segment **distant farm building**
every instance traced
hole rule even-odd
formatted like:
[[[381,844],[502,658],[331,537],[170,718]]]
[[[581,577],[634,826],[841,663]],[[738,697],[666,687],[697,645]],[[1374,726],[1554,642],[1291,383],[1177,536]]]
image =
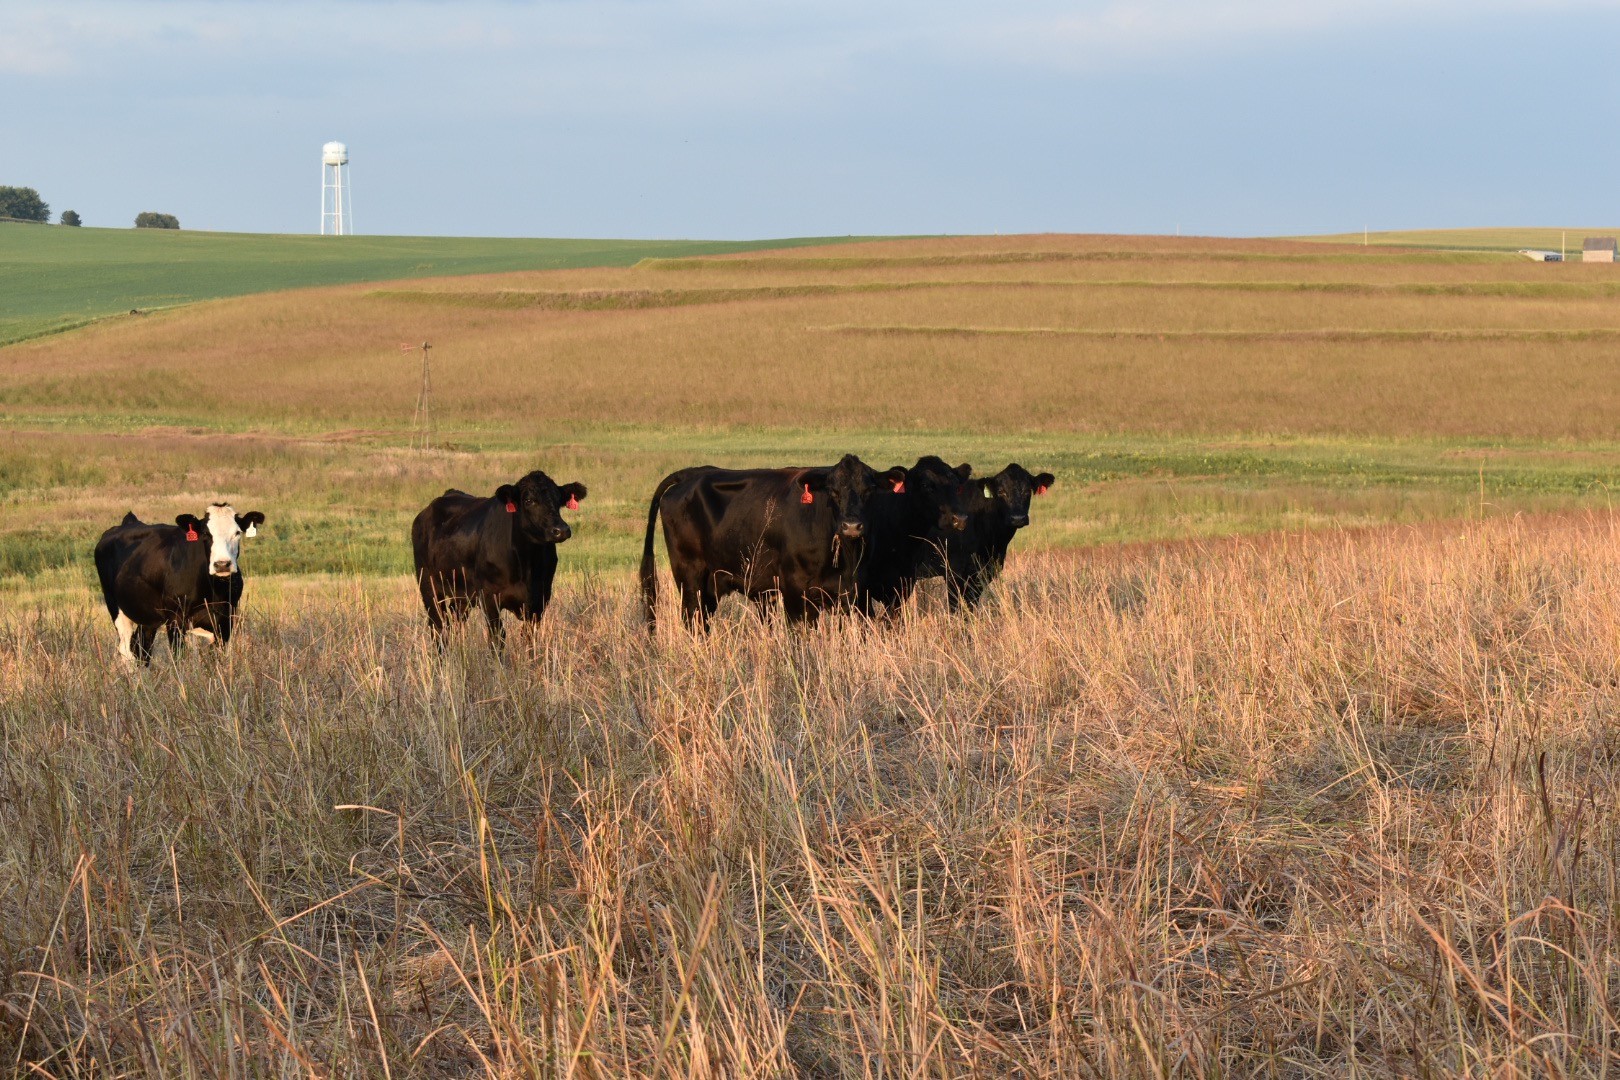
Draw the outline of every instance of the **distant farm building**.
[[[1616,239],[1612,237],[1590,237],[1585,239],[1583,246],[1582,262],[1601,262],[1612,263],[1616,261],[1616,252],[1617,246]]]
[[[1519,249],[1518,254],[1538,262],[1559,262],[1564,259],[1560,252],[1535,249]]]

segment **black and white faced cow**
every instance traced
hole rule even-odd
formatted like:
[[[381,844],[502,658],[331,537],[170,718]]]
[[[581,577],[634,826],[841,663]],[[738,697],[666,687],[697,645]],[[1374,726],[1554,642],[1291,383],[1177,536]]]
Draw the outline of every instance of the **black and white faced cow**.
[[[588,493],[580,482],[558,485],[542,471],[533,471],[514,484],[501,485],[491,497],[477,497],[455,489],[448,490],[419,513],[412,524],[413,560],[429,625],[441,640],[448,620],[462,621],[476,602],[486,616],[493,645],[503,643],[502,610],[511,611],[527,622],[539,622],[549,604],[557,563],[557,545],[569,539],[571,531],[560,511],[576,508]]]
[[[153,640],[160,626],[166,629],[171,651],[177,653],[186,634],[223,644],[229,641],[235,612],[244,590],[239,557],[243,536],[254,536],[265,515],[256,511],[240,515],[228,504],[215,503],[201,517],[179,514],[174,525],[142,523],[131,511],[119,525],[107,530],[96,545],[94,556],[105,602],[118,634],[120,655],[129,663],[150,663]]]
[[[1029,525],[1031,498],[1043,495],[1056,481],[1051,473],[1032,474],[1015,462],[991,477],[968,481],[964,506],[969,520],[963,533],[946,539],[948,600],[953,611],[965,602],[970,608],[976,606],[988,586],[1000,572],[1011,543],[1018,530]]]

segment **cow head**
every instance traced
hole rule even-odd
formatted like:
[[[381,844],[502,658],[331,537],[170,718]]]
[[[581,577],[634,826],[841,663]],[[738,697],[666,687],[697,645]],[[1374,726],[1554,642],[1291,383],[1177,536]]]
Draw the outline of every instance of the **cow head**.
[[[223,503],[213,503],[201,518],[188,514],[177,515],[176,525],[186,530],[187,542],[206,543],[208,547],[207,565],[210,575],[228,579],[238,572],[242,537],[256,533],[256,527],[265,521],[264,515],[256,510],[239,516],[230,505]]]
[[[965,530],[968,520],[965,508],[968,492],[967,483],[972,474],[972,464],[964,463],[953,468],[937,456],[929,455],[920,458],[907,474],[905,497],[911,500],[930,530],[941,535]]]
[[[1032,474],[1014,462],[995,475],[984,480],[983,494],[993,505],[1003,524],[1015,530],[1028,525],[1031,498],[1046,492],[1056,480],[1051,473]]]
[[[514,534],[532,543],[562,543],[571,537],[571,529],[560,513],[571,501],[576,505],[587,496],[586,486],[578,482],[559,485],[543,472],[535,470],[514,484],[501,485],[494,494],[500,511],[509,511],[514,517]]]
[[[823,493],[834,510],[837,534],[844,539],[858,539],[866,533],[867,502],[880,491],[889,490],[907,481],[907,470],[898,466],[880,474],[852,454],[847,454],[832,468],[815,470],[805,473],[804,482],[810,491]]]

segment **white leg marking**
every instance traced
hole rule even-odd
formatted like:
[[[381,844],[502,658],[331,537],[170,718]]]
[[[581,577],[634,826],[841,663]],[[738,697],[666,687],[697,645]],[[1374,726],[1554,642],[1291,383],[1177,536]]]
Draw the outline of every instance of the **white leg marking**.
[[[119,637],[119,655],[132,664],[138,661],[131,647],[131,639],[138,629],[137,625],[120,610],[115,619],[115,627]]]
[[[215,642],[215,636],[213,632],[207,629],[199,627],[194,627],[187,632],[191,635],[197,637],[203,642],[211,644]]]

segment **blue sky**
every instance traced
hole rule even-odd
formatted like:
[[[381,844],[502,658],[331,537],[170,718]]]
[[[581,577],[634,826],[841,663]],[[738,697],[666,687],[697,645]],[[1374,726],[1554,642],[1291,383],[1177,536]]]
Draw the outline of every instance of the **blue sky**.
[[[128,225],[140,209],[175,213],[187,228],[307,232],[318,229],[320,144],[335,137],[350,144],[356,227],[364,233],[734,238],[823,234],[1062,231],[1247,235],[1500,224],[1596,225],[1620,222],[1620,157],[1612,124],[1620,98],[1620,0],[1109,0],[966,2],[955,0],[458,0],[454,2],[223,0],[85,2],[2,0],[0,17],[0,183],[36,186],[56,211],[73,207],[92,225]]]

